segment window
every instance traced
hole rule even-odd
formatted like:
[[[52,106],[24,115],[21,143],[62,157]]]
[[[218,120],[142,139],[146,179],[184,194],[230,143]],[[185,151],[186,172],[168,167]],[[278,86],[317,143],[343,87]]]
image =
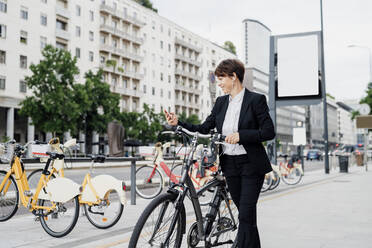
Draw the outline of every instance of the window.
[[[168,83],[171,83],[171,77],[172,76],[168,75]]]
[[[160,73],[160,80],[163,81],[163,73]]]
[[[25,20],[29,19],[28,18],[28,8],[27,8],[23,6],[21,6],[20,17]]]
[[[81,16],[81,7],[78,5],[76,5],[76,16]]]
[[[152,95],[155,96],[155,87],[152,87]]]
[[[94,60],[94,54],[91,50],[89,53],[89,59],[92,63]]]
[[[101,55],[100,58],[100,63],[103,64],[105,63],[106,59],[106,57]]]
[[[89,31],[89,40],[92,41],[94,40],[94,35],[93,31]]]
[[[40,48],[42,51],[45,47],[47,43],[47,38],[42,36],[40,38]]]
[[[106,44],[106,36],[102,35],[101,34],[100,39],[101,44]]]
[[[127,15],[127,8],[124,7],[123,10],[123,14],[125,18]]]
[[[6,77],[5,76],[1,76],[0,74],[0,89],[4,90],[5,89]]]
[[[163,49],[163,41],[160,41],[160,48]]]
[[[168,91],[168,98],[171,99],[171,93],[172,92]]]
[[[152,29],[155,30],[155,23],[156,22],[152,21]]]
[[[171,31],[172,30],[168,29],[168,36],[171,36]]]
[[[20,68],[25,69],[27,69],[27,56],[21,55],[20,56]]]
[[[163,65],[164,63],[164,59],[161,55],[160,60],[160,65]]]
[[[0,50],[0,64],[6,64],[6,51]]]
[[[45,14],[41,14],[40,17],[40,24],[44,26],[47,26],[47,15]]]
[[[56,44],[56,48],[61,49],[62,49],[66,50],[67,48],[67,44],[60,42],[57,41]]]
[[[81,57],[81,53],[80,48],[76,47],[75,51],[75,55],[78,59],[79,58]]]
[[[21,29],[20,34],[20,42],[23,44],[27,44],[27,39],[28,33],[26,31],[22,31]]]
[[[94,21],[94,12],[93,11],[89,11],[90,20],[93,21]]]
[[[143,85],[143,91],[146,95],[146,85]]]
[[[81,30],[80,26],[76,26],[75,32],[76,36],[77,37],[81,37]]]
[[[0,38],[6,38],[6,25],[0,24]]]
[[[56,28],[62,30],[67,31],[67,23],[63,22],[64,21],[57,20],[56,23]]]
[[[171,44],[168,44],[168,51],[171,52]]]
[[[1,0],[0,3],[0,12],[7,13],[7,4],[6,0]]]
[[[160,96],[163,97],[163,89],[161,89]]]
[[[47,0],[41,0],[42,3],[47,4]]]
[[[21,80],[19,85],[20,89],[20,92],[25,93],[27,92],[27,87],[25,81]]]

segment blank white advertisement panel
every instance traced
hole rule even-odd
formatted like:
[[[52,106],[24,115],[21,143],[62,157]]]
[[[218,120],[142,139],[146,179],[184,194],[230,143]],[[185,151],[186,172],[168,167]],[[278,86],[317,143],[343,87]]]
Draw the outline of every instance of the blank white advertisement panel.
[[[319,94],[319,78],[318,74],[319,66],[318,60],[319,62],[318,35],[306,35],[308,36],[297,37],[279,38],[277,41],[277,47],[278,61],[277,65],[278,73],[278,83],[277,87],[278,91],[278,97],[315,96]]]

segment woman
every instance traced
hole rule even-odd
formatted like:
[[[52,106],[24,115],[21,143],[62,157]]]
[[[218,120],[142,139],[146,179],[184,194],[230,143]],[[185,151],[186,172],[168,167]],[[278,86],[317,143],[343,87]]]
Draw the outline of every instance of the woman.
[[[191,131],[197,131],[201,133],[209,133],[211,129],[217,128],[217,132],[221,133],[226,136],[223,153],[220,157],[220,165],[225,176],[230,193],[239,211],[239,227],[236,242],[238,248],[257,248],[261,247],[256,221],[256,206],[259,195],[264,179],[265,174],[271,171],[271,165],[264,148],[262,142],[273,139],[275,135],[273,123],[270,117],[268,108],[265,96],[248,90],[243,87],[242,83],[244,76],[244,66],[239,60],[233,59],[222,60],[215,70],[215,76],[217,77],[218,85],[226,95],[217,98],[211,113],[202,124],[196,125],[180,122],[175,114],[164,111],[168,124],[173,125],[180,125]]]

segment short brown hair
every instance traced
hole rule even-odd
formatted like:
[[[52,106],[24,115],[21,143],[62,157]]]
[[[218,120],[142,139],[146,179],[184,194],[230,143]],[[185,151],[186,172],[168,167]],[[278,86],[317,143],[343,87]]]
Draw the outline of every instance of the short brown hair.
[[[221,61],[215,70],[214,74],[216,75],[214,76],[220,77],[233,76],[234,71],[241,83],[242,83],[244,78],[244,74],[245,70],[244,65],[240,60],[236,59],[226,59],[222,61]]]

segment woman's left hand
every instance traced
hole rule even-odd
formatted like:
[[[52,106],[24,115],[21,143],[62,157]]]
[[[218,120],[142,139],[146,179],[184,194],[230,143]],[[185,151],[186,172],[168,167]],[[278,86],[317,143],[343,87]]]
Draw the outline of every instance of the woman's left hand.
[[[236,144],[238,143],[240,139],[239,138],[239,133],[237,132],[238,133],[234,133],[229,135],[225,138],[225,142],[231,144]]]

